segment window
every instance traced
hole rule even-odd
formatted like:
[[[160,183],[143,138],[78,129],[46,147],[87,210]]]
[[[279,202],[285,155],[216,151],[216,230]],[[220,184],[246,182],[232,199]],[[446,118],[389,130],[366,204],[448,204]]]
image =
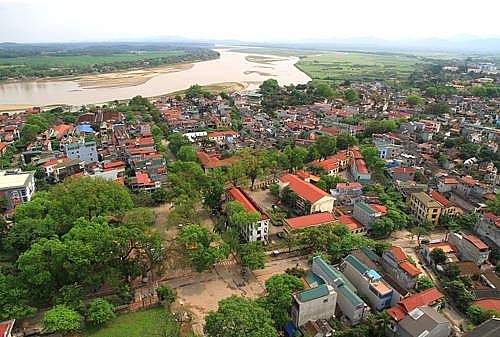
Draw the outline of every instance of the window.
[[[327,298],[323,300],[323,303],[327,303],[328,302],[328,298]]]

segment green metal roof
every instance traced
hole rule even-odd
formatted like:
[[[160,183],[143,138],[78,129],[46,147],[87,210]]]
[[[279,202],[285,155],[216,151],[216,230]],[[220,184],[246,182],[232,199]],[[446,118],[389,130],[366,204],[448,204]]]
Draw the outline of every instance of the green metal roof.
[[[377,262],[378,261],[380,257],[374,252],[369,248],[367,247],[361,247],[362,252],[371,260],[375,262]]]
[[[353,291],[348,287],[344,286],[337,288],[337,293],[342,294],[356,307],[363,305],[364,305],[364,301]]]
[[[352,255],[348,255],[344,260],[347,262],[357,270],[363,275],[364,274],[368,271],[368,268],[358,259]]]
[[[367,204],[361,201],[359,201],[353,206],[361,208],[363,211],[371,215],[372,214],[376,214],[377,212]]]
[[[307,282],[310,286],[312,286],[316,283],[318,285],[320,285],[325,284],[324,280],[312,272],[310,270],[304,277]]]
[[[298,294],[297,296],[301,302],[305,302],[309,301],[326,296],[329,294],[328,286],[324,284],[317,287],[305,290],[299,293]]]

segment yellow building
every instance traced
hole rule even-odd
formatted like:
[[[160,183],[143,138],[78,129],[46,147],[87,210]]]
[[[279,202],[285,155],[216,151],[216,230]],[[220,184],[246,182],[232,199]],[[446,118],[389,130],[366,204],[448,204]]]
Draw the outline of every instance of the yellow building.
[[[410,194],[407,202],[410,210],[415,216],[418,223],[422,224],[427,220],[431,222],[435,225],[437,225],[442,211],[444,207],[443,205],[427,194],[423,192],[419,192]]]

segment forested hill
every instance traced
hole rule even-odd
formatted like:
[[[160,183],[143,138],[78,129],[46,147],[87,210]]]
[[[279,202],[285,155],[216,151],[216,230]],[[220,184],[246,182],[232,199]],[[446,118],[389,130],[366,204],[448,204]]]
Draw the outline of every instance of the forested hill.
[[[0,43],[0,80],[11,79],[36,78],[119,71],[133,68],[152,67],[169,64],[201,61],[218,58],[220,54],[210,49],[212,45],[204,44],[182,43],[90,43],[32,44]]]

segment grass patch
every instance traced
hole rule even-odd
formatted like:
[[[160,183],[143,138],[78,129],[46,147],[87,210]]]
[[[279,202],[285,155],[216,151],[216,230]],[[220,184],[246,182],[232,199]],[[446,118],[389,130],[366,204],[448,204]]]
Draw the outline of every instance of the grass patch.
[[[421,64],[425,62],[422,57],[409,54],[375,53],[353,52],[329,52],[321,55],[311,55],[303,57],[296,65],[300,70],[304,72],[313,79],[333,81],[338,83],[346,80],[355,81],[378,81],[391,80],[406,81],[420,63]]]
[[[178,328],[175,320],[172,314],[168,312],[162,307],[154,307],[154,308],[142,310],[136,312],[123,314],[119,315],[105,326],[99,329],[89,329],[82,335],[85,337],[144,337],[176,337],[180,336],[180,332]]]

